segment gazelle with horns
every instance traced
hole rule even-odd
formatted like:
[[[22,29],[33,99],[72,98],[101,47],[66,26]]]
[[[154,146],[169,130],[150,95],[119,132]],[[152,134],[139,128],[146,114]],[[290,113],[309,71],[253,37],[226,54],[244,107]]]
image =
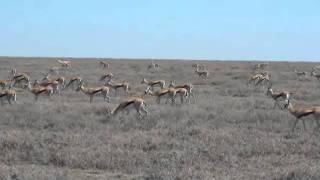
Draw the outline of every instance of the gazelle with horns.
[[[80,83],[77,89],[75,90],[78,91],[82,91],[82,92],[90,97],[90,103],[92,103],[93,97],[98,94],[102,94],[104,99],[105,100],[107,99],[109,103],[110,101],[110,96],[108,96],[109,92],[109,87],[105,86],[99,87],[90,88],[84,87],[83,83]]]
[[[51,86],[53,89],[53,93],[58,93],[59,96],[60,94],[60,90],[59,83],[58,81],[54,81],[53,79],[53,81],[41,82],[37,80],[35,80],[33,84],[34,87],[40,86],[42,87],[46,87]]]
[[[8,89],[4,90],[0,92],[1,103],[3,106],[3,99],[1,99],[6,97],[7,100],[10,105],[11,105],[11,103],[12,99],[15,103],[16,101],[16,93],[15,89]]]
[[[13,79],[12,77],[13,83],[12,87],[13,87],[17,84],[19,84],[23,82],[26,83],[30,82],[30,77],[25,73],[22,73],[18,74],[13,74]]]
[[[189,97],[187,97],[189,104],[191,101],[191,97],[192,97],[194,102],[195,102],[195,98],[193,94],[193,85],[190,83],[179,85],[175,85],[175,81],[173,80],[171,80],[169,86],[169,88],[184,88],[188,91],[187,96]]]
[[[149,81],[145,78],[143,78],[143,81],[142,79],[141,84],[146,84],[151,87],[152,90],[154,86],[159,85],[162,90],[165,86],[165,82],[166,81],[162,80]]]
[[[26,85],[29,90],[33,95],[34,93],[35,99],[36,102],[38,100],[38,96],[41,94],[46,94],[51,100],[51,97],[54,91],[54,88],[50,85],[46,86],[36,85],[32,86],[30,81],[29,83],[28,81],[27,85]]]
[[[313,115],[315,120],[316,120],[318,130],[320,127],[320,121],[319,123],[320,117],[320,106],[302,107],[298,105],[292,105],[292,104],[288,98],[285,108],[286,107],[291,114],[296,117],[296,119],[294,123],[291,131],[293,132],[298,122],[301,118],[306,116]],[[303,124],[304,128],[304,130],[306,130],[305,119],[302,119]]]
[[[108,107],[107,109],[107,113],[112,116],[118,115],[117,114],[121,111],[125,110],[129,110],[130,109],[127,109],[131,107],[135,109],[140,117],[143,115],[142,112],[147,116],[148,114],[148,112],[146,108],[147,104],[146,105],[145,100],[139,97],[132,97],[130,98],[129,98],[120,103],[120,104],[111,111]],[[130,106],[131,105],[133,106]]]
[[[289,100],[290,99],[290,95],[292,94],[294,94],[288,91],[284,91],[274,92],[272,88],[271,89],[272,85],[271,83],[270,86],[269,86],[266,94],[268,95],[266,96],[270,96],[275,102],[273,107],[274,109],[277,105],[281,110],[281,108],[279,104],[279,100],[281,99],[285,100]]]
[[[71,61],[63,60],[57,60],[58,63],[62,65],[60,66],[67,68],[71,68]]]

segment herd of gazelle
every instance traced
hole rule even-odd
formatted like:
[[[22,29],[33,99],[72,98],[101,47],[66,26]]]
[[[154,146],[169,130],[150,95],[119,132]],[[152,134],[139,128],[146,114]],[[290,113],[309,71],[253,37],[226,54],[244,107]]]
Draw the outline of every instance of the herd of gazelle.
[[[93,102],[93,97],[98,94],[102,95],[103,99],[110,102],[110,92],[112,88],[117,96],[117,90],[122,89],[126,95],[129,91],[130,87],[128,82],[114,82],[113,79],[114,75],[110,73],[103,74],[99,79],[100,81],[104,81],[106,84],[96,87],[87,87],[81,77],[71,77],[68,82],[63,76],[59,76],[52,78],[50,75],[53,71],[58,72],[59,68],[55,66],[49,69],[49,73],[40,81],[36,80],[31,84],[30,77],[25,73],[18,73],[16,69],[10,69],[11,78],[6,80],[0,80],[0,87],[2,87],[2,91],[0,93],[1,104],[3,104],[3,99],[7,100],[9,104],[16,101],[17,97],[16,92],[14,88],[17,84],[21,84],[31,92],[37,101],[40,94],[46,94],[50,99],[55,92],[60,95],[60,91],[71,86],[76,87],[75,90],[83,92],[85,95],[89,96],[89,102]],[[146,84],[144,95],[139,97],[132,97],[128,98],[122,102],[112,110],[108,108],[107,112],[111,115],[116,115],[119,111],[126,110],[130,107],[134,108],[141,117],[143,114],[148,115],[147,106],[143,96],[151,95],[156,97],[156,102],[160,104],[161,98],[166,97],[166,105],[169,100],[171,100],[171,104],[176,104],[175,97],[180,95],[180,103],[190,102],[193,97],[194,100],[193,91],[193,85],[190,83],[179,85],[175,85],[175,81],[171,81],[167,88],[166,85],[165,80],[148,80],[144,77],[140,84]],[[255,72],[248,80],[248,85],[252,83],[259,85],[266,81],[269,85],[267,92],[267,96],[270,96],[274,100],[274,104],[273,108],[277,107],[282,108],[279,103],[280,99],[286,102],[284,106],[296,119],[292,128],[292,132],[301,118],[313,114],[319,129],[320,127],[320,122],[318,121],[320,117],[320,106],[302,107],[298,105],[293,105],[290,100],[290,96],[294,93],[287,91],[282,91],[274,92],[272,88],[271,88],[270,75],[267,71],[262,71],[270,64],[266,63],[256,64],[254,68]],[[194,64],[191,66],[195,68],[195,72],[199,77],[208,78],[209,72],[204,65]],[[58,60],[57,62],[61,65],[62,68],[71,68],[71,61]],[[314,67],[310,75],[320,80],[320,74],[316,73],[318,68],[319,67]],[[105,69],[109,69],[111,65],[107,62],[99,61],[99,66]],[[294,71],[298,77],[305,76],[309,73],[302,71],[295,70]],[[148,68],[158,69],[160,66],[152,61]],[[158,86],[159,90],[155,91],[153,89]],[[305,123],[303,119],[303,125],[305,129]]]
[[[14,88],[18,84],[23,88],[27,88],[34,96],[37,102],[39,95],[43,94],[48,96],[51,100],[53,94],[60,94],[61,90],[71,87],[77,91],[80,91],[89,97],[89,102],[93,102],[93,97],[99,94],[103,96],[104,100],[110,102],[110,89],[114,90],[115,94],[121,89],[127,94],[128,94],[130,87],[128,82],[114,82],[113,79],[114,75],[110,73],[103,74],[99,79],[99,81],[104,81],[106,84],[96,87],[87,87],[82,78],[79,76],[68,78],[68,82],[64,76],[53,76],[50,74],[59,74],[60,67],[54,66],[48,69],[50,73],[44,74],[44,79],[31,81],[29,76],[25,73],[17,73],[17,70],[13,68],[10,72],[12,78],[0,81],[0,85],[3,89],[0,93],[1,102],[3,105],[3,99],[6,97],[10,105],[12,101],[16,101],[16,92]],[[151,81],[143,78],[140,84],[146,84],[146,88],[142,96],[150,95],[152,96],[156,96],[156,102],[160,102],[160,98],[167,97],[166,104],[170,99],[172,104],[174,104],[176,96],[180,96],[181,103],[190,102],[190,97],[194,97],[192,91],[193,87],[191,83],[179,85],[175,85],[175,81],[171,81],[168,87],[166,88],[165,80],[157,80]],[[115,115],[119,111],[126,108],[133,103],[133,107],[137,110],[138,114],[142,115],[141,111],[146,113],[143,114],[148,114],[146,108],[146,104],[142,97],[131,97],[118,105],[113,111],[109,111],[110,113]],[[57,60],[61,67],[67,69],[71,68],[71,61]],[[110,68],[109,62],[99,61],[99,66],[103,68],[103,69]],[[158,69],[160,66],[152,61],[152,68]],[[153,90],[157,85],[161,88],[156,91]],[[147,68],[150,69],[150,64]],[[208,76],[208,72],[206,76]]]

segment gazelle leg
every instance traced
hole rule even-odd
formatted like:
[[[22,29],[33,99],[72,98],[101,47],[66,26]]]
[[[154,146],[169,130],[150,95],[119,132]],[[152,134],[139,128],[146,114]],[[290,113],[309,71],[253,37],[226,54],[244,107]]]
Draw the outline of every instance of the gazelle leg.
[[[303,122],[304,130],[306,131],[305,119],[303,119],[302,122]]]
[[[142,106],[141,109],[146,115],[148,115],[148,111],[146,110],[145,106]]]
[[[298,118],[297,118],[294,123],[293,127],[292,128],[292,132],[294,132],[294,127],[295,129],[296,125],[299,120]]]

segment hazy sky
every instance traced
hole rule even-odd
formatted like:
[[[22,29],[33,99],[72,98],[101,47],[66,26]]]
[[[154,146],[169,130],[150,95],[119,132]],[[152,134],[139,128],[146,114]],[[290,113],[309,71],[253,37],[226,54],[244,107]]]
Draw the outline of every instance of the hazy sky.
[[[1,0],[0,5],[0,56],[57,56],[135,58],[172,58],[203,59],[231,59],[294,60],[320,60],[320,0],[315,0]]]

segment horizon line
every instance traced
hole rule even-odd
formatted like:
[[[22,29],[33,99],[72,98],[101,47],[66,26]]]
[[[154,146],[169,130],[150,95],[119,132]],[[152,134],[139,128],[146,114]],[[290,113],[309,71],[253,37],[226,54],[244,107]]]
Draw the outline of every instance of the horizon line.
[[[83,56],[16,56],[0,55],[0,58],[35,58],[40,59],[44,58],[57,59],[61,58],[62,59],[96,59],[115,60],[141,60],[146,61],[150,60],[161,61],[161,60],[168,61],[172,60],[181,61],[239,61],[244,62],[249,61],[249,62],[253,61],[261,62],[265,61],[266,62],[308,62],[313,63],[320,62],[320,60],[309,60],[293,59],[289,60],[285,59],[267,59],[269,60],[263,59],[211,59],[193,58],[195,59],[187,58],[153,58],[145,57],[141,58],[137,57],[103,57],[95,56],[97,57]]]

